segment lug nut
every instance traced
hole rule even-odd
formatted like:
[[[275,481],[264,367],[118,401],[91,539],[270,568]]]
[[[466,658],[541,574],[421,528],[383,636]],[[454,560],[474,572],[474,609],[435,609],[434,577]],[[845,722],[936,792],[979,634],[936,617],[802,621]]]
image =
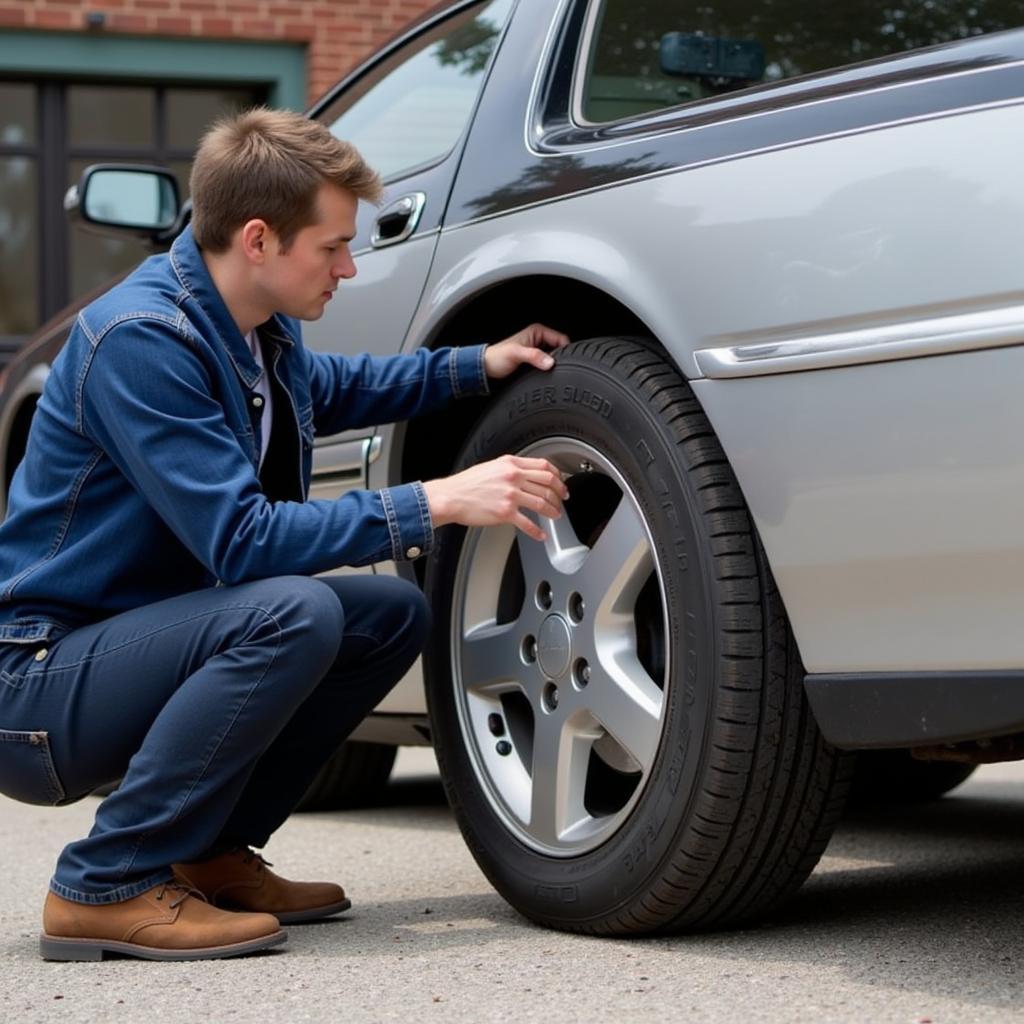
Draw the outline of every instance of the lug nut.
[[[488,715],[487,725],[489,730],[494,737],[502,737],[505,733],[505,727],[503,719],[501,715],[497,713],[492,713]]]
[[[501,756],[508,756],[512,751],[512,744],[506,740],[500,740],[496,745],[496,752]]]
[[[539,584],[536,594],[536,599],[538,607],[543,610],[550,610],[552,603],[552,589],[548,582],[544,581]]]
[[[586,606],[582,596],[578,593],[574,592],[569,598],[568,609],[570,618],[576,625],[583,621]]]
[[[573,681],[577,689],[582,689],[586,687],[590,681],[591,673],[589,665],[585,659],[580,659],[574,664],[573,675]]]
[[[536,661],[538,654],[538,649],[537,640],[532,635],[528,635],[524,640],[522,646],[522,655],[524,662],[529,664]]]
[[[559,700],[558,687],[553,683],[549,682],[545,686],[542,697],[542,701],[544,706],[547,711],[552,712],[557,709]]]

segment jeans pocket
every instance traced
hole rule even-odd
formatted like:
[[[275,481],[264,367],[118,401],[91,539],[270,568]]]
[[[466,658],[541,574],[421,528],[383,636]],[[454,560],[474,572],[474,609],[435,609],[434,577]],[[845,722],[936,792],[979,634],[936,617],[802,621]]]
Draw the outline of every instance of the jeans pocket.
[[[55,768],[49,742],[49,734],[44,731],[14,731],[0,729],[0,792],[11,798],[25,803],[52,806],[65,802],[66,795]]]

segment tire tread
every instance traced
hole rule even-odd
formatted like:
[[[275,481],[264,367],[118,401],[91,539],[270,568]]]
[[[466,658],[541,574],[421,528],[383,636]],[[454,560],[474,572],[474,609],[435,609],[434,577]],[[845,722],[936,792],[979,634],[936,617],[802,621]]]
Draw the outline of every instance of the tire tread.
[[[657,412],[673,437],[682,464],[700,500],[717,584],[716,610],[721,661],[715,726],[722,731],[711,744],[707,777],[720,776],[715,787],[701,786],[691,819],[706,827],[692,826],[639,905],[578,929],[595,935],[733,926],[771,912],[803,882],[821,855],[844,806],[852,761],[823,743],[802,693],[802,670],[776,588],[734,474],[701,407],[680,375],[644,343],[609,338],[571,347],[569,353],[618,369]],[[690,848],[694,836],[717,848],[711,858]],[[712,860],[717,866],[708,874],[693,869]]]

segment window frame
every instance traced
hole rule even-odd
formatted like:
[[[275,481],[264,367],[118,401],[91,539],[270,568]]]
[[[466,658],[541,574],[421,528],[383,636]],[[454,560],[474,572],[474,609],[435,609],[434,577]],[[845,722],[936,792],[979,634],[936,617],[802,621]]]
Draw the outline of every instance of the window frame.
[[[619,126],[639,120],[686,117],[692,111],[697,118],[722,104],[742,106],[748,98],[755,102],[758,96],[765,92],[793,87],[800,91],[818,78],[868,69],[879,63],[911,58],[944,47],[967,44],[1024,28],[1024,17],[1019,26],[888,54],[874,56],[771,81],[762,81],[731,92],[688,100],[666,107],[661,107],[607,121],[589,121],[584,114],[584,91],[596,41],[594,37],[599,14],[606,0],[585,0],[586,11],[578,39],[569,90],[569,122],[574,129],[590,133],[612,131]]]
[[[477,15],[496,0],[464,0],[413,26],[410,30],[394,40],[393,44],[338,83],[308,114],[330,130],[341,115],[331,115],[333,108],[349,98],[351,94],[366,86],[347,108],[369,93],[379,83],[442,37],[456,19],[477,9]],[[517,0],[508,0],[509,8],[504,23],[500,27],[495,45],[482,72],[477,92],[471,104],[465,122],[448,149],[438,156],[381,177],[382,184],[386,186],[423,173],[442,165],[458,151],[474,118],[494,60],[513,16]],[[418,47],[415,53],[398,60],[388,71],[385,67],[412,46]],[[370,79],[379,72],[381,76],[371,83]],[[435,33],[437,37],[431,42],[426,39]]]

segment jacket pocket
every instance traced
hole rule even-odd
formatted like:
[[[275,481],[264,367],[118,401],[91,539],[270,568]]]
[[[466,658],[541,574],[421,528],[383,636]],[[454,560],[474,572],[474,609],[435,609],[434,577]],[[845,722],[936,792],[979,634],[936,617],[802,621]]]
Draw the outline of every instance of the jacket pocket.
[[[65,802],[65,791],[56,772],[49,743],[49,734],[44,731],[14,731],[0,729],[0,792],[11,798],[25,803],[52,806]]]

